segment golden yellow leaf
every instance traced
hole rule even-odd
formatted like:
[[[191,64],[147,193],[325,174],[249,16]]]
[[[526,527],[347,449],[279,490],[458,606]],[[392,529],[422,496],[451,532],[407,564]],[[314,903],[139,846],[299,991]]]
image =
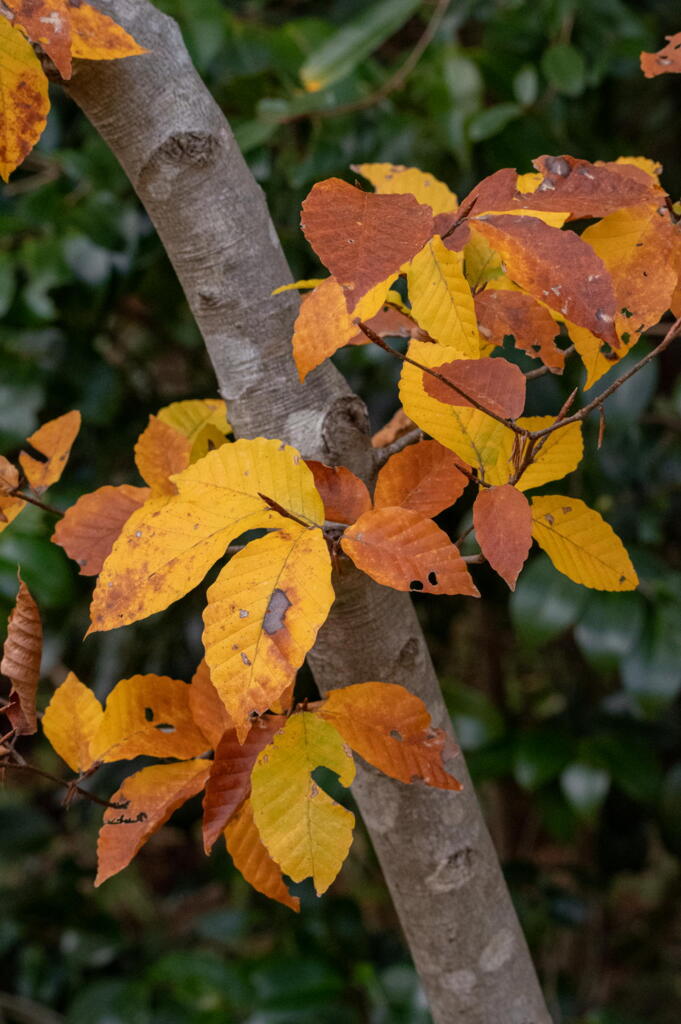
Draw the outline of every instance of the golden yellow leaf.
[[[583,454],[582,423],[574,422],[551,433],[537,453],[536,461],[526,469],[515,486],[522,492],[562,478],[574,470],[580,464]],[[556,418],[550,416],[521,417],[517,422],[517,426],[533,431],[539,430],[551,425]]]
[[[170,480],[170,476],[180,472],[190,464],[190,443],[189,438],[169,424],[152,415],[149,419],[148,425],[139,437],[134,447],[135,463],[140,474],[145,482],[151,489],[153,498],[166,494],[171,495],[177,493],[176,487]]]
[[[316,278],[318,279],[303,279],[277,287],[270,293],[273,296],[284,293],[291,290],[306,290],[313,289],[322,284],[325,279]]]
[[[623,591],[636,589],[638,578],[623,544],[612,529],[595,510],[588,508],[582,500],[554,494],[532,498],[533,537],[548,555],[557,570],[563,573],[575,582],[596,590]]]
[[[281,870],[296,883],[311,875],[318,896],[325,892],[338,873],[351,846],[354,815],[331,799],[310,776],[316,767],[323,766],[337,773],[342,784],[349,787],[355,775],[354,761],[337,730],[317,715],[309,712],[300,712],[291,716],[284,727],[260,754],[251,776],[251,800],[254,819],[264,845]]]
[[[209,449],[206,439],[211,439],[213,447],[219,447],[217,440],[221,434],[223,440],[229,434],[233,432],[227,417],[226,403],[220,399],[209,398],[178,401],[164,407],[158,411],[157,418],[167,425],[173,427],[188,438],[191,444],[191,455],[190,459],[192,463],[207,453]]]
[[[26,452],[20,452],[19,461],[26,477],[33,490],[40,493],[59,480],[62,474],[69,456],[72,445],[80,429],[82,415],[75,410],[62,416],[47,422],[27,438],[27,442],[36,452],[42,455],[42,459],[34,458]]]
[[[37,57],[30,43],[6,18],[0,16],[0,177],[7,182],[11,173],[24,159],[39,139],[44,129],[50,106],[48,94],[48,83]]]
[[[529,172],[517,175],[516,187],[518,192],[525,194],[529,194],[535,192],[543,180],[543,175],[538,172]]]
[[[253,541],[231,558],[209,590],[203,615],[205,656],[212,680],[236,728],[241,743],[250,728],[249,716],[264,713],[293,681],[333,603],[334,593],[331,584],[331,560],[322,530],[305,528],[291,522],[285,527]]]
[[[314,526],[324,523],[324,505],[314,486],[314,478],[297,451],[277,440],[241,440],[212,452],[173,478],[179,494],[152,499],[128,519],[99,576],[91,607],[92,631],[115,628],[160,611],[195,587],[233,539],[250,529],[284,527],[291,521],[272,509],[262,495]]]
[[[439,343],[459,349],[464,358],[475,358],[479,355],[480,345],[476,314],[471,290],[463,270],[464,257],[461,252],[449,251],[439,236],[434,236],[412,260],[407,269],[408,287],[413,316],[421,328]]]
[[[411,194],[422,204],[430,206],[434,215],[456,211],[458,204],[458,198],[450,189],[431,174],[418,169],[387,163],[367,163],[358,165],[351,165],[351,169],[369,180],[378,194]]]
[[[69,2],[68,7],[72,35],[71,52],[73,57],[91,60],[110,60],[148,53],[148,51],[137,43],[130,34],[110,18],[87,3]]]
[[[95,760],[92,753],[93,742],[102,722],[104,713],[101,704],[90,688],[84,685],[73,672],[69,674],[66,679],[55,691],[42,717],[42,728],[51,745],[60,757],[76,772],[86,771]]]
[[[660,186],[659,176],[662,174],[663,169],[662,164],[649,158],[641,156],[623,156],[616,159],[615,163],[617,164],[634,166],[646,172]]]
[[[404,363],[399,385],[400,397],[405,413],[423,430],[444,446],[455,452],[466,464],[477,467],[489,484],[502,484],[508,482],[514,435],[508,427],[475,408],[457,407],[445,404],[427,394],[423,384],[423,371],[408,363]],[[415,341],[410,342],[408,355],[424,365],[432,368],[455,359],[466,358],[459,349]]]
[[[108,696],[101,722],[91,745],[91,752],[95,760],[106,762],[130,759],[140,756],[186,758],[194,757],[206,750],[206,739],[195,724],[189,705],[190,686],[181,681],[164,676],[149,674],[130,677],[119,681]]]
[[[40,44],[41,48],[51,59],[62,77],[66,79],[70,78],[72,69],[71,56],[71,31],[66,0],[4,0],[4,6],[10,10],[14,16],[14,24],[22,29],[31,42]]]
[[[500,254],[495,250],[491,246],[483,236],[476,232],[471,232],[463,250],[465,275],[473,292],[480,290],[485,284],[498,278],[504,273]]]
[[[584,384],[585,391],[592,387],[603,376],[622,358],[626,355],[639,340],[639,335],[634,334],[628,342],[621,342],[617,352],[611,351],[604,352],[604,343],[587,328],[581,327],[565,319],[564,322],[570,338],[585,367],[586,377]]]
[[[251,800],[247,798],[226,827],[224,833],[227,847],[235,866],[249,884],[259,892],[282,903],[298,913],[300,909],[300,901],[298,897],[291,896],[285,883],[280,869],[270,856],[261,839],[253,818]]]

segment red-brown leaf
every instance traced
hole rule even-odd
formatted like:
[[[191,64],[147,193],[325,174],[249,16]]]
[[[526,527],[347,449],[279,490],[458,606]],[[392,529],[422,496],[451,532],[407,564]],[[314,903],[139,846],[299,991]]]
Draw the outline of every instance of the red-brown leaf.
[[[492,216],[472,222],[474,227],[502,257],[510,277],[522,288],[574,323],[587,328],[599,338],[617,348],[619,343],[614,324],[616,300],[611,279],[603,262],[589,246],[574,232],[552,227],[533,217]]]
[[[423,333],[415,322],[399,310],[387,306],[367,322],[374,332],[383,338],[388,337],[396,337],[409,338],[415,336],[422,337]],[[359,346],[370,343],[370,339],[360,330],[347,342],[348,345]]]
[[[476,401],[483,410],[506,419],[514,419],[521,415],[524,409],[526,390],[526,378],[518,367],[502,358],[485,358],[474,360],[457,360],[432,368],[458,388],[460,393],[429,373],[424,373],[423,380],[425,392],[437,400],[450,405],[472,407]]]
[[[353,308],[357,301],[372,288],[394,274],[424,246],[433,231],[433,218],[431,208],[421,205],[412,195],[384,195],[364,192],[336,177],[316,184],[303,204],[301,222],[306,237],[320,259],[348,294],[348,307]]]
[[[12,685],[10,704],[6,712],[15,731],[21,734],[31,734],[37,732],[37,722],[35,702],[42,651],[42,628],[38,608],[26,585],[19,575],[19,589],[14,607],[10,615],[0,668],[0,673],[9,678]]]
[[[4,0],[5,6],[16,15],[14,24],[22,27],[31,42],[38,43],[55,64],[62,78],[67,79],[71,78],[71,27],[67,9],[64,0],[57,0],[57,4],[52,0]]]
[[[460,469],[461,462],[455,454],[434,440],[423,440],[393,455],[379,471],[374,497],[375,508],[398,506],[416,511],[427,517],[433,517],[453,505],[463,492],[469,479]]]
[[[191,681],[189,692],[189,708],[194,722],[209,742],[214,751],[225,732],[234,726],[224,704],[211,680],[209,669],[204,657],[200,663]]]
[[[668,41],[666,46],[654,53],[644,51],[640,55],[640,66],[646,78],[652,78],[669,72],[681,73],[681,31],[673,35],[665,37]]]
[[[505,336],[510,335],[514,337],[516,347],[533,357],[541,359],[545,365],[555,371],[562,371],[565,358],[563,351],[556,345],[555,339],[560,330],[547,310],[532,296],[524,292],[501,289],[488,288],[475,296],[475,305],[481,334],[491,343],[498,346],[503,345]]]
[[[89,576],[98,574],[114,543],[131,514],[150,497],[151,489],[127,485],[113,486],[107,485],[81,497],[75,504],[68,509],[55,528],[52,541],[62,547],[68,555],[78,563],[81,575]]]
[[[359,516],[371,508],[371,498],[364,482],[345,467],[330,467],[318,461],[307,459],[306,464],[313,473],[315,485],[323,500],[326,520],[347,524],[354,523]]]
[[[225,733],[216,749],[205,791],[203,803],[203,838],[205,853],[209,852],[237,809],[250,794],[252,769],[258,755],[271,741],[275,733],[282,728],[286,720],[283,716],[266,716],[255,720],[242,746],[238,741],[235,728]]]
[[[473,519],[476,536],[482,552],[492,567],[505,581],[511,590],[515,589],[516,581],[529,552],[532,542],[532,512],[528,501],[524,494],[511,485],[506,485],[480,489],[473,508]]]

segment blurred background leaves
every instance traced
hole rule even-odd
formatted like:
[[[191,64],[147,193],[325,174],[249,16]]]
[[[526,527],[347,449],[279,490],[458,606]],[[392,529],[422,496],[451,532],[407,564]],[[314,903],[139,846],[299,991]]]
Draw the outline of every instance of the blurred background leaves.
[[[579,471],[560,485],[602,511],[627,543],[642,581],[636,594],[593,594],[558,575],[542,555],[533,556],[513,595],[484,567],[477,576],[484,601],[417,599],[418,609],[555,1017],[566,1024],[675,1024],[681,1014],[681,382],[679,353],[674,348],[610,401],[604,445],[596,449],[597,423],[587,429],[587,456]],[[263,189],[296,276],[313,276],[319,271],[298,229],[299,204],[315,181],[334,174],[353,181],[349,163],[396,161],[434,172],[462,196],[481,177],[509,164],[524,172],[540,153],[567,153],[593,160],[644,154],[665,164],[664,183],[675,200],[681,192],[678,83],[672,76],[645,81],[637,67],[640,49],[655,50],[678,25],[668,0],[460,0],[445,5],[411,0],[332,0],[323,8],[306,0],[162,0],[160,6],[178,19],[197,67],[227,115]],[[360,832],[340,881],[321,903],[305,891],[300,919],[254,895],[231,869],[224,849],[208,860],[200,853],[194,804],[179,813],[122,876],[92,890],[98,809],[78,802],[65,814],[52,788],[13,777],[0,792],[0,956],[4,965],[0,1021],[49,1020],[45,1006],[67,1024],[261,1024],[312,1021],[423,1024],[430,1020],[367,838]],[[53,113],[41,144],[0,195],[0,451],[10,455],[39,422],[78,407],[85,422],[68,471],[50,499],[63,507],[101,483],[136,482],[131,447],[151,411],[174,399],[215,394],[212,371],[167,259],[120,168],[75,108],[55,89]],[[16,591],[16,562],[41,606],[47,630],[43,701],[71,667],[103,697],[120,676],[153,670],[188,679],[200,656],[200,594],[138,626],[82,641],[91,586],[50,540],[50,517],[32,508],[0,536],[0,612],[5,619]],[[380,426],[394,410],[396,368],[372,347],[344,350],[336,358]],[[533,412],[557,408],[582,375],[572,366],[564,379],[544,376],[532,390]],[[388,96],[385,87],[409,58],[435,13],[438,30],[414,71]],[[39,739],[25,753],[48,769],[62,771]],[[465,504],[441,518],[455,536],[467,514]],[[119,778],[108,768],[101,792],[113,792]]]

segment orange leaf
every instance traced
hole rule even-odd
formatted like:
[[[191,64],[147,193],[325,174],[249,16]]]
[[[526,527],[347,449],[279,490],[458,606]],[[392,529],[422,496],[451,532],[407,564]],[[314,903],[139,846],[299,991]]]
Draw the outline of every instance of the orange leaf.
[[[109,802],[120,806],[106,808],[97,843],[98,870],[94,885],[98,886],[115,874],[127,867],[142,846],[169,819],[173,812],[203,789],[211,764],[203,758],[176,763],[151,765],[128,777]]]
[[[451,452],[434,440],[423,440],[393,455],[380,470],[375,488],[374,503],[376,508],[395,506],[413,510],[427,517],[433,517],[455,503],[467,485],[468,479],[460,469],[461,461]]]
[[[95,737],[102,721],[104,712],[100,703],[90,689],[77,679],[74,673],[69,673],[66,679],[55,691],[44,713],[41,724],[45,735],[56,752],[75,772],[82,772],[90,768],[94,761],[92,750]]]
[[[386,774],[405,783],[420,779],[432,787],[461,791],[462,785],[447,772],[443,764],[443,757],[455,753],[456,749],[443,730],[433,728],[428,710],[420,699],[399,685],[377,682],[366,682],[331,691],[317,713],[335,727],[349,746],[364,759]]]
[[[193,721],[189,705],[189,686],[183,682],[168,677],[149,674],[135,676],[119,681],[108,696],[102,721],[93,742],[93,755],[96,760],[107,762],[130,759],[139,756],[186,758],[195,757],[206,749],[206,740]]]
[[[174,474],[179,473],[190,465],[191,444],[190,439],[173,427],[152,415],[149,419],[149,424],[137,440],[134,450],[136,465],[140,474],[152,491],[152,498],[165,494],[173,495],[177,493],[177,486],[168,478]]]
[[[48,92],[48,83],[39,61],[31,45],[18,29],[14,28],[5,17],[0,17],[0,48],[2,55],[0,66],[0,107],[2,114],[0,121],[0,177],[7,181],[11,173],[23,160],[39,139],[44,129],[50,106]]]
[[[91,60],[109,60],[147,53],[123,28],[107,16],[88,4],[74,0],[67,0],[71,25],[72,40],[71,51],[73,57]]]
[[[306,460],[306,464],[313,473],[315,485],[323,500],[326,520],[339,523],[351,524],[364,512],[371,508],[371,498],[365,483],[345,467],[331,467],[314,460]]]
[[[532,542],[532,512],[528,501],[522,492],[509,484],[500,486],[480,489],[473,508],[473,519],[476,536],[482,552],[492,567],[505,581],[511,590],[515,589],[516,581],[529,552]]]
[[[205,659],[202,659],[192,679],[189,690],[189,706],[191,714],[195,723],[209,742],[212,749],[216,748],[225,732],[232,727],[232,722],[218,693],[210,678],[210,672]]]
[[[357,330],[349,315],[344,292],[332,275],[325,280],[302,299],[298,316],[295,322],[292,342],[294,358],[300,379],[304,380],[308,373],[346,344],[356,335]]]
[[[9,678],[12,685],[10,704],[5,710],[15,732],[21,734],[31,734],[37,731],[35,700],[40,671],[42,648],[42,628],[38,608],[26,585],[19,575],[19,588],[14,607],[10,615],[0,668],[0,673]]]
[[[226,845],[236,867],[251,886],[259,892],[299,912],[300,908],[300,898],[291,896],[283,880],[282,872],[272,858],[263,843],[254,821],[250,799],[246,799],[225,828]]]
[[[205,791],[203,803],[203,840],[207,855],[237,809],[250,794],[252,769],[260,751],[270,743],[275,733],[282,728],[286,720],[283,716],[264,716],[254,721],[243,744],[238,742],[236,730],[232,729],[225,733],[216,749]]]
[[[517,348],[523,350],[530,356],[541,359],[546,366],[556,371],[563,371],[565,356],[554,340],[559,333],[559,329],[551,315],[533,296],[521,291],[488,288],[475,296],[475,305],[481,334],[493,345],[502,346],[506,335],[512,335]]]
[[[461,594],[480,596],[458,551],[446,534],[433,521],[410,509],[394,507],[375,509],[362,515],[355,524],[346,530],[341,542],[344,551],[360,569],[379,583],[399,590],[441,594]]]
[[[40,493],[59,480],[66,464],[73,443],[80,429],[81,419],[80,413],[75,410],[44,424],[28,438],[27,442],[40,458],[35,458],[27,452],[22,452],[19,457],[19,462],[30,485],[36,492]]]
[[[4,457],[0,455],[0,533],[14,520],[26,503],[20,498],[12,496],[11,492],[19,486],[19,474],[17,468]]]
[[[407,416],[402,407],[400,407],[386,424],[372,436],[371,443],[374,448],[380,448],[385,447],[415,428],[415,423]]]
[[[385,195],[366,193],[337,178],[332,178],[316,184],[303,204],[301,223],[307,239],[319,257],[348,295],[348,304],[351,308],[372,288],[394,274],[422,248],[432,233],[433,221],[431,208],[419,204],[412,195]]]
[[[366,322],[379,337],[398,337],[409,338],[413,336],[424,336],[422,332],[414,320],[399,310],[387,307],[377,313]],[[355,333],[347,343],[348,345],[359,346],[371,343],[369,338],[360,330]]]
[[[472,407],[473,403],[466,398],[463,393],[484,409],[505,419],[515,419],[522,414],[525,402],[526,378],[518,367],[502,358],[484,358],[480,359],[459,359],[433,367],[433,370],[455,385],[462,393],[456,391],[428,373],[424,373],[423,382],[426,393],[446,404],[455,406]]]
[[[470,226],[485,238],[492,247],[499,252],[506,266],[509,277],[529,293],[576,324],[586,327],[603,340],[617,349],[619,342],[614,325],[616,302],[612,283],[604,263],[577,234],[552,227],[535,218],[501,215],[473,221]]]
[[[654,53],[643,51],[640,55],[640,66],[646,78],[651,78],[670,72],[681,73],[681,31],[673,35],[665,37],[668,42],[666,46]]]
[[[62,78],[67,79],[71,78],[71,32],[69,16],[64,0],[4,0],[4,5],[15,15],[14,24],[19,25],[33,43],[38,43],[55,64]]]
[[[68,555],[78,563],[81,575],[87,576],[96,575],[100,572],[103,564],[130,515],[144,504],[151,494],[150,489],[128,485],[112,486],[107,485],[81,497],[75,504],[68,509],[56,526],[52,541],[62,547]]]

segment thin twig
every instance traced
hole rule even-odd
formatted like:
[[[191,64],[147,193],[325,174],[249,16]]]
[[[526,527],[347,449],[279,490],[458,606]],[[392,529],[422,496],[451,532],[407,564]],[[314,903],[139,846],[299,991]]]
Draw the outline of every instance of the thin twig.
[[[545,365],[534,370],[526,372],[525,376],[527,380],[531,380],[536,379],[548,373],[557,374],[563,372]],[[576,350],[574,345],[571,345],[562,351],[566,359],[573,354]]]
[[[288,124],[310,117],[329,118],[353,113],[375,105],[402,88],[436,34],[452,0],[439,0],[423,33],[400,68],[376,90],[367,96],[351,102],[326,109],[317,109],[294,114],[278,120],[279,124]]]
[[[462,556],[462,560],[467,564],[482,564],[486,562],[485,556],[481,552],[476,554],[466,555]]]
[[[408,447],[421,441],[424,436],[424,432],[419,428],[410,430],[394,441],[380,449],[377,454],[376,463],[377,469],[380,469],[388,460],[393,455],[398,453]]]
[[[87,799],[102,806],[117,809],[125,809],[127,803],[116,803],[105,800],[86,790],[73,781],[61,778],[26,762],[22,758],[21,762],[13,761],[4,761],[0,762],[0,767],[23,771],[27,771],[46,779],[66,788],[71,792],[75,792]]]
[[[314,524],[310,521],[305,521],[286,509],[273,499],[258,491],[258,496],[265,501],[268,507],[282,516],[291,520],[308,529]]]
[[[15,488],[8,492],[8,496],[18,498],[43,510],[60,518],[65,514],[60,510],[23,491],[18,488]]]

